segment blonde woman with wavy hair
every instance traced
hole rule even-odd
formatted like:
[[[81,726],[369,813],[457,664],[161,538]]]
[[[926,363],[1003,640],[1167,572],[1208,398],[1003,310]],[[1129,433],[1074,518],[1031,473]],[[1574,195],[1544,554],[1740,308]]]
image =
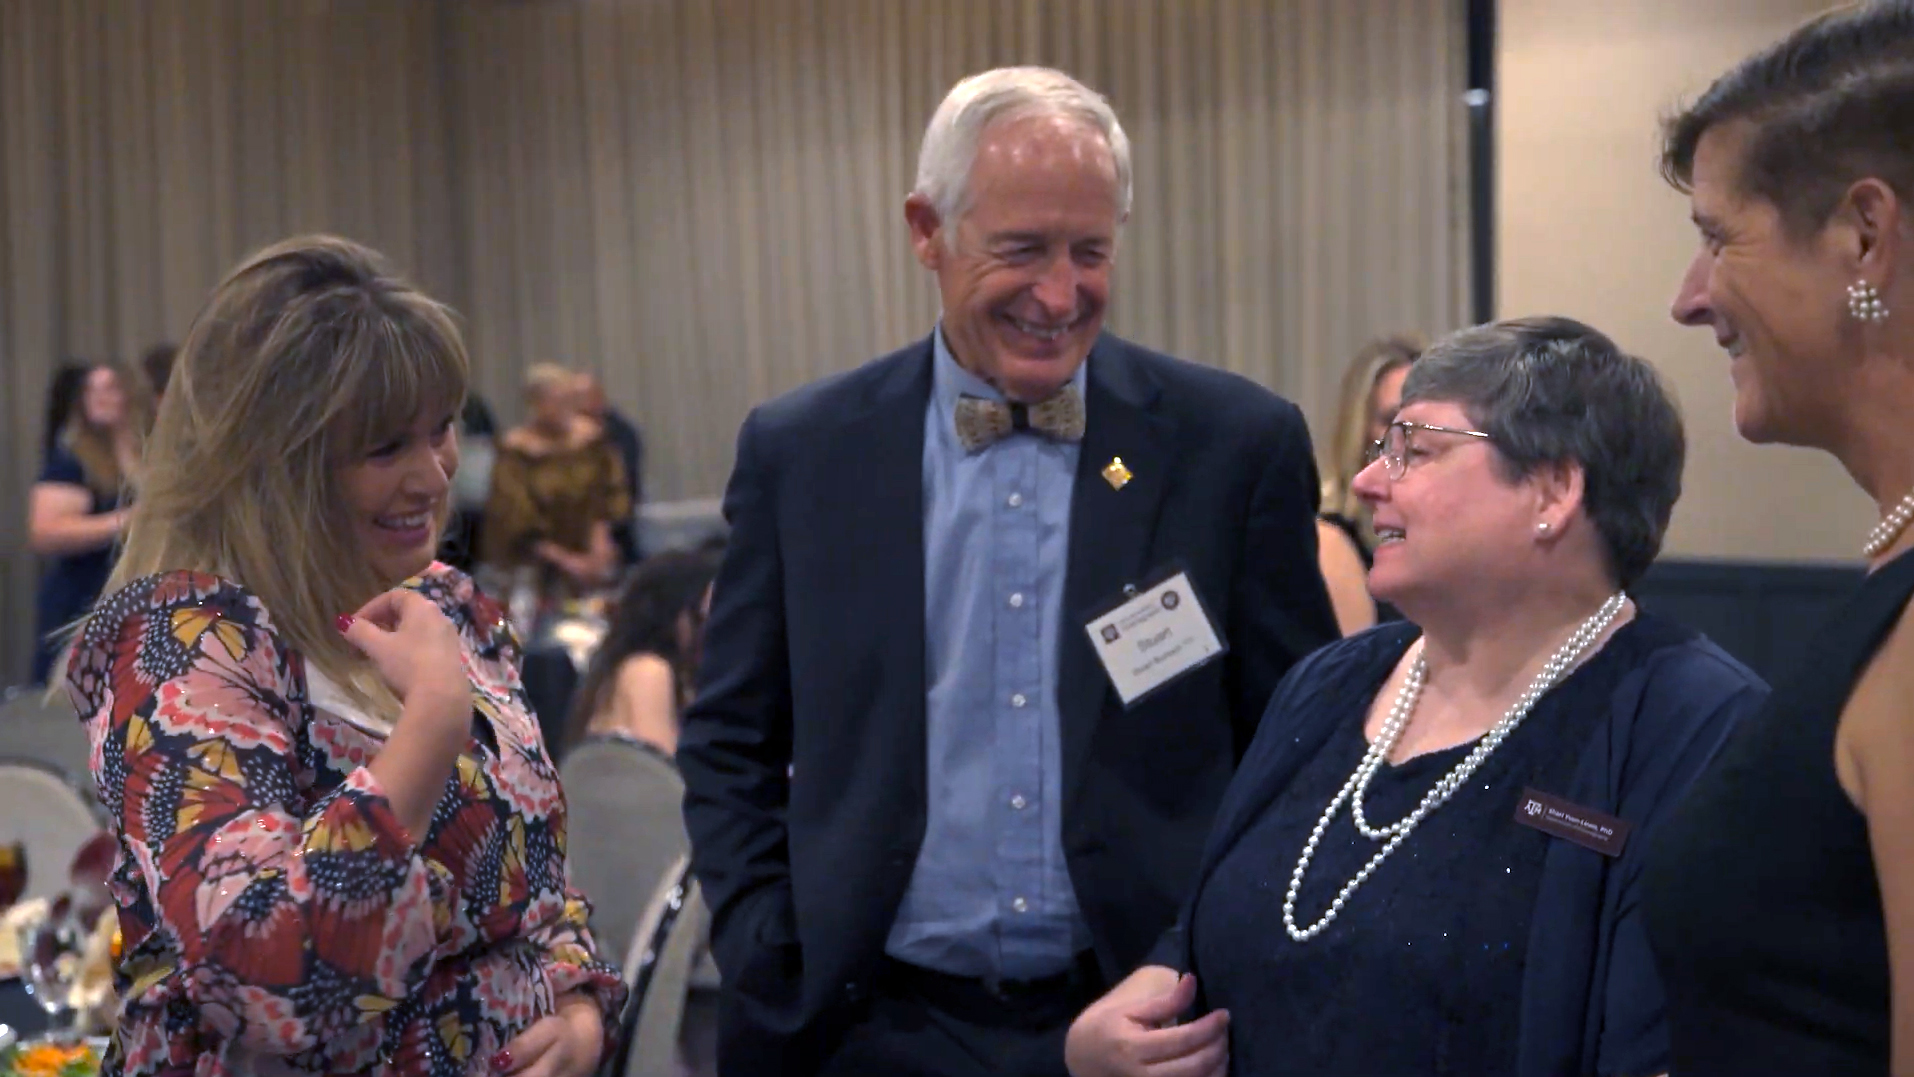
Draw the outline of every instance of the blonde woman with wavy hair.
[[[126,503],[137,478],[143,440],[152,422],[151,400],[142,379],[120,364],[100,363],[84,368],[75,400],[47,449],[41,471],[30,492],[28,511],[28,549],[45,559],[36,599],[36,645],[30,683],[46,683],[54,667],[61,638],[99,597],[113,566],[113,548],[127,520]]]
[[[1335,425],[1323,471],[1322,509],[1318,521],[1319,560],[1342,633],[1346,636],[1375,624],[1380,611],[1367,589],[1367,573],[1376,539],[1366,509],[1354,492],[1353,479],[1368,464],[1371,452],[1397,408],[1408,371],[1425,346],[1421,339],[1405,333],[1378,338],[1365,345],[1347,366],[1341,384]]]
[[[461,574],[433,561],[459,456],[452,424],[466,393],[468,358],[450,312],[390,272],[376,253],[336,237],[291,239],[250,256],[219,285],[186,336],[149,445],[144,482],[106,598],[84,626],[69,657],[67,688],[90,733],[97,782],[121,848],[113,883],[124,939],[118,984],[122,1006],[106,1069],[122,1074],[223,1073],[590,1073],[624,992],[615,971],[595,958],[584,902],[566,880],[563,797],[520,684],[517,646],[501,612]]]

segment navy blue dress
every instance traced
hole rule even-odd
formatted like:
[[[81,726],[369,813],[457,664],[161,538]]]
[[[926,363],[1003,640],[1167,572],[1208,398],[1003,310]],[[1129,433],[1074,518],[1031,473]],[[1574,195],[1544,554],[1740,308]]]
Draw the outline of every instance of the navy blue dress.
[[[1737,720],[1757,706],[1767,691],[1755,675],[1690,630],[1645,613],[1616,632],[1603,649],[1540,701],[1521,728],[1359,888],[1330,927],[1307,943],[1293,943],[1282,926],[1282,903],[1298,855],[1325,806],[1353,771],[1365,748],[1361,724],[1379,687],[1419,633],[1412,624],[1385,625],[1326,648],[1294,670],[1278,691],[1218,818],[1194,897],[1152,961],[1197,973],[1200,1010],[1230,1009],[1232,1073],[1248,1075],[1655,1074],[1667,1068],[1668,1040],[1660,987],[1635,906],[1644,839],[1691,782]],[[1632,822],[1636,830],[1616,860],[1514,823],[1521,792],[1530,786]],[[1298,896],[1298,926],[1311,925],[1379,846],[1355,833],[1345,805],[1324,837]],[[1378,774],[1364,803],[1372,823],[1394,823],[1468,752],[1465,745],[1413,759]]]
[[[116,549],[110,545],[97,550],[43,559],[44,566],[36,597],[36,644],[30,683],[45,683],[58,656],[58,634],[89,611],[98,599],[111,573]],[[66,447],[56,444],[50,451],[36,482],[76,486],[88,489],[92,499],[89,514],[113,512],[120,506],[117,494],[104,496],[87,485],[81,463]]]

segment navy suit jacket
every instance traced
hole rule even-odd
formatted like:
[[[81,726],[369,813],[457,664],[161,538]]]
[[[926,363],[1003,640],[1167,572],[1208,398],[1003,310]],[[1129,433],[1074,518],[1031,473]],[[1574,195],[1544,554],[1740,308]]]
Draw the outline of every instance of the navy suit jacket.
[[[833,1022],[867,992],[916,860],[926,817],[926,686],[922,458],[933,349],[929,339],[761,406],[744,422],[724,506],[732,531],[705,634],[699,697],[686,713],[679,751],[694,866],[713,914],[712,947],[727,985],[720,1015],[724,1073],[809,1072]],[[1074,487],[1059,663],[1064,853],[1103,975],[1113,980],[1134,968],[1175,918],[1222,795],[1278,681],[1297,660],[1337,634],[1315,550],[1318,481],[1304,421],[1295,406],[1233,374],[1173,359],[1103,334],[1087,359],[1087,428]],[[1082,614],[1176,557],[1227,637],[1228,655],[1124,710],[1082,630]],[[1135,474],[1118,490],[1100,475],[1115,456]]]

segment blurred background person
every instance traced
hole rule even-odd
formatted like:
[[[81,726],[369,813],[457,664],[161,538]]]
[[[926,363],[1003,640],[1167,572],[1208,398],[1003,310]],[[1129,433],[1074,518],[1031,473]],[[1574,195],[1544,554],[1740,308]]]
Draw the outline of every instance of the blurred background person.
[[[609,630],[575,696],[567,729],[566,748],[589,737],[610,736],[645,744],[670,757],[676,750],[681,717],[694,692],[704,624],[709,608],[711,586],[721,558],[720,550],[665,551],[648,558],[634,572],[611,612]]]
[[[1653,833],[1737,722],[1766,696],[1761,680],[1695,631],[1638,609],[1625,593],[1657,556],[1680,489],[1686,439],[1677,407],[1653,369],[1586,325],[1555,317],[1500,322],[1446,337],[1415,364],[1378,458],[1353,479],[1380,537],[1371,585],[1408,618],[1319,649],[1284,679],[1227,794],[1183,914],[1139,971],[1083,1014],[1069,1035],[1074,1077],[1178,1073],[1209,1077],[1227,1073],[1425,1077],[1436,1074],[1548,1077],[1661,1074],[1670,1067],[1663,998],[1640,913],[1640,879]],[[1600,853],[1517,821],[1536,790],[1593,819],[1613,817],[1628,837]]]
[[[613,584],[620,561],[612,526],[631,517],[632,506],[620,454],[600,423],[579,413],[576,374],[554,363],[535,363],[523,378],[528,421],[506,432],[498,443],[486,507],[480,561],[487,571],[499,574],[522,632],[535,639],[542,618],[571,599],[592,595]]]
[[[602,425],[605,435],[617,449],[624,468],[626,486],[633,514],[643,503],[643,448],[641,436],[635,424],[609,403],[601,381],[594,372],[585,371],[578,374],[578,402],[581,413]],[[613,524],[613,540],[618,547],[624,564],[631,565],[642,559],[643,552],[638,545],[634,514]]]
[[[155,402],[163,398],[175,360],[177,346],[169,341],[152,345],[142,356],[140,366],[151,388],[152,395]]]
[[[633,1055],[631,1074],[686,1076],[716,1074],[717,1034],[716,1011],[720,977],[709,955],[704,923],[709,916],[682,862],[689,847],[682,816],[683,785],[675,758],[682,714],[690,703],[698,671],[713,579],[723,554],[720,547],[657,552],[638,566],[610,611],[610,628],[581,681],[554,753],[561,765],[571,830],[569,852],[574,882],[595,902],[590,926],[605,952],[625,955],[627,968],[646,968],[645,1005],[676,1013],[676,1029],[636,1020],[624,1049]],[[645,911],[645,896],[674,885],[686,886],[670,924],[632,945]],[[674,931],[696,937],[689,950],[669,940]]]
[[[69,408],[61,434],[48,451],[28,499],[28,543],[44,560],[36,601],[35,650],[30,676],[31,683],[45,683],[56,662],[63,630],[87,612],[99,596],[112,569],[115,544],[125,524],[124,504],[137,481],[142,443],[152,419],[151,399],[143,376],[114,363],[100,363],[85,369],[77,401]]]
[[[496,456],[494,415],[484,398],[475,390],[468,395],[459,420],[461,464],[453,480],[452,500],[453,512],[440,553],[441,560],[468,573],[476,572],[478,565],[477,553],[482,543],[484,510],[491,493],[491,478]]]
[[[41,450],[43,459],[52,452],[65,432],[68,422],[78,404],[91,364],[69,360],[61,363],[54,371],[49,381],[42,431]]]
[[[1347,636],[1396,615],[1393,609],[1380,608],[1368,591],[1367,574],[1376,541],[1368,510],[1354,490],[1354,478],[1366,465],[1374,445],[1399,406],[1405,377],[1425,345],[1419,337],[1398,333],[1365,344],[1345,369],[1339,392],[1335,423],[1324,466],[1322,505],[1318,520],[1318,542],[1321,567],[1342,633]]]

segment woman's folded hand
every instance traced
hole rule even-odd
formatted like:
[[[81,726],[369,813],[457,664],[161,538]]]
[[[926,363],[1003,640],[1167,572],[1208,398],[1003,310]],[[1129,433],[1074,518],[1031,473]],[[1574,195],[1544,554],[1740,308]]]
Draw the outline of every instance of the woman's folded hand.
[[[1196,978],[1162,966],[1145,966],[1081,1013],[1070,1028],[1066,1043],[1065,1060],[1072,1077],[1225,1077],[1228,1070],[1228,1011],[1214,1011],[1189,1024],[1174,1023],[1195,1002]]]

